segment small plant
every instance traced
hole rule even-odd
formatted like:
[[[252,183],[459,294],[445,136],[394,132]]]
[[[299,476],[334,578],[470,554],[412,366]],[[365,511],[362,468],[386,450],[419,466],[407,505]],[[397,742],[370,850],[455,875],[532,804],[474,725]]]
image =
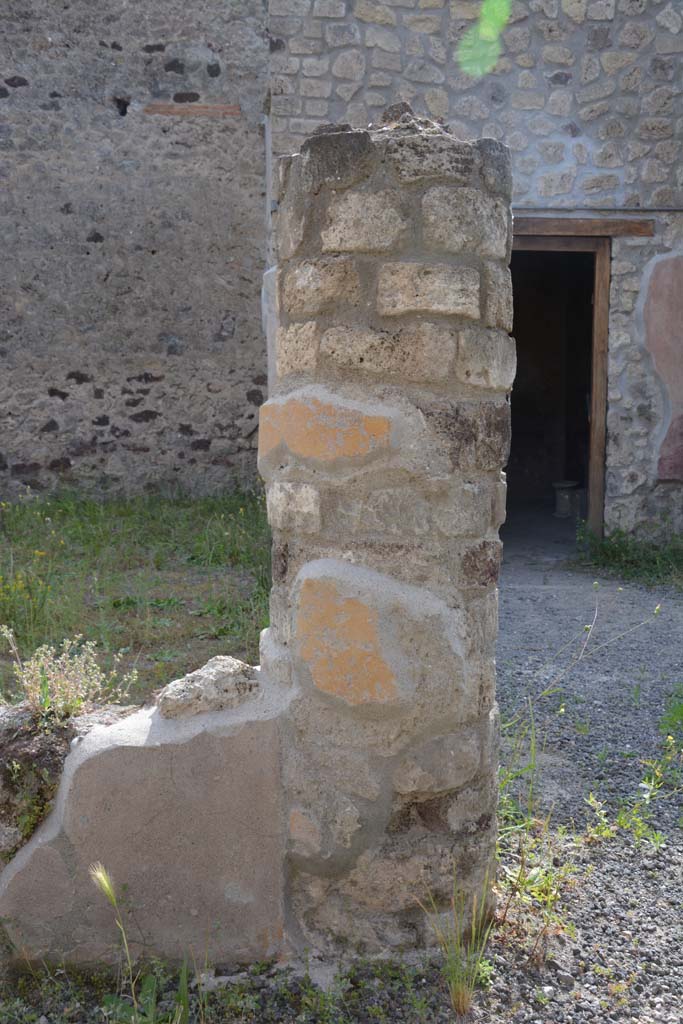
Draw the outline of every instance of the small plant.
[[[675,740],[677,739],[683,746],[683,683],[678,683],[675,687],[667,702],[667,706],[664,714],[660,722],[660,731],[666,736],[671,735]]]
[[[47,815],[51,807],[52,801],[57,788],[57,781],[52,778],[47,768],[26,767],[13,760],[10,769],[12,780],[18,791],[18,799],[23,808],[17,817],[17,825],[24,839],[28,839],[33,833],[38,825]]]
[[[604,803],[590,793],[586,801],[595,814],[595,821],[587,825],[585,836],[587,842],[597,842],[614,837],[620,830],[631,834],[637,848],[645,841],[659,851],[666,842],[666,836],[652,827],[650,820],[654,801],[680,793],[683,783],[683,747],[679,747],[672,735],[667,735],[664,749],[659,757],[644,759],[642,763],[646,771],[638,787],[638,796],[618,809],[614,821],[610,821]]]
[[[303,980],[301,998],[301,1009],[305,1014],[304,1020],[312,1019],[321,1024],[333,1024],[337,1007],[337,1001],[334,994],[326,992],[316,987],[308,975]]]
[[[174,1010],[169,1014],[161,1014],[158,1009],[158,980],[154,971],[143,975],[135,969],[120,904],[111,876],[100,862],[90,866],[91,879],[113,908],[117,928],[119,932],[124,962],[124,985],[128,992],[105,996],[104,1003],[108,1018],[114,1024],[188,1024],[190,1014],[187,961],[183,964],[176,993]]]
[[[603,801],[601,801],[591,792],[585,801],[594,813],[595,820],[587,825],[586,830],[586,839],[590,842],[598,842],[604,839],[612,838],[616,832],[616,826],[610,820]]]
[[[119,679],[116,669],[106,674],[98,663],[96,645],[91,641],[84,641],[81,636],[63,640],[59,648],[49,645],[40,646],[28,660],[22,661],[13,631],[5,625],[0,625],[0,637],[8,645],[14,661],[14,673],[21,693],[32,709],[43,721],[53,719],[59,721],[69,718],[90,702],[119,699],[136,680],[136,673],[132,672]]]
[[[464,1015],[470,1010],[476,985],[490,983],[490,964],[485,959],[485,953],[493,921],[488,909],[489,879],[487,873],[480,898],[476,893],[469,898],[458,886],[454,875],[450,910],[446,915],[438,909],[434,897],[430,894],[426,906],[418,900],[421,908],[428,916],[443,958],[441,971],[446,983],[452,1008],[457,1014]]]
[[[405,971],[403,977],[403,981],[405,989],[407,1000],[415,1020],[416,1024],[428,1024],[429,1018],[429,1001],[427,997],[424,993],[419,993],[416,989],[416,978],[414,974],[409,971]],[[482,961],[482,967],[489,963],[488,961]]]

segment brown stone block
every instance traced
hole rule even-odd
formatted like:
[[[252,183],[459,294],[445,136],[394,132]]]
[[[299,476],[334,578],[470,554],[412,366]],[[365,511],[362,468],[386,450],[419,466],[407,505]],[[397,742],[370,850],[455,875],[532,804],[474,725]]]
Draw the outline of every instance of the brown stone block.
[[[466,638],[466,651],[467,665],[473,664],[477,676],[481,676],[482,668],[488,663],[493,664],[492,660],[495,654],[495,646],[498,630],[498,593],[496,589],[491,588],[485,592],[477,591],[463,597],[463,613],[465,624],[462,635]]]
[[[349,326],[336,326],[325,331],[320,344],[321,357],[337,366],[356,370],[364,374],[398,377],[413,382],[443,381],[447,379],[455,356],[457,334],[445,326],[424,322],[399,326],[392,330],[373,330],[367,327]]]
[[[495,540],[478,541],[462,535],[451,539],[435,533],[420,540],[399,529],[391,538],[358,532],[354,539],[355,564],[394,580],[397,585],[408,585],[429,593],[452,609],[458,610],[465,601],[494,589],[498,568],[498,549]],[[282,588],[281,615],[286,616],[287,593],[295,586],[297,575],[306,572],[307,559],[344,561],[350,542],[344,537],[323,533],[318,539],[310,537],[305,545],[292,536],[277,535],[274,546],[274,563],[286,558],[286,574],[279,578]],[[281,629],[281,617],[276,620],[274,611],[272,622]],[[398,503],[397,512],[405,507]]]
[[[388,544],[396,541],[421,546],[430,542],[437,550],[453,538],[480,535],[493,520],[493,509],[498,510],[498,484],[489,480],[456,478],[452,475],[448,480],[424,481],[420,487],[414,478],[393,483],[362,479],[355,483],[346,481],[343,487],[325,488],[321,494],[322,535],[331,539],[347,534],[365,543],[375,540]]]
[[[478,832],[490,831],[495,827],[498,792],[495,782],[495,766],[491,757],[487,769],[478,782],[464,788],[444,802],[445,819],[451,832],[456,836],[467,835]]]
[[[469,588],[474,587],[482,587],[486,588],[497,583],[499,577],[502,554],[502,543],[498,540],[484,540],[471,545],[459,553],[460,575],[463,585]]]
[[[445,446],[454,469],[466,470],[497,471],[507,463],[511,435],[510,418],[510,408],[508,403],[482,402],[463,402],[459,403],[437,402],[421,405],[427,423],[440,443]]]
[[[431,179],[442,179],[458,185],[467,185],[473,183],[478,172],[480,161],[476,146],[459,140],[446,134],[437,136],[427,137],[416,133],[396,136],[388,139],[386,143],[386,152],[389,163],[401,182],[410,183]]]
[[[508,147],[494,138],[479,138],[476,145],[481,163],[481,178],[488,191],[496,196],[500,196],[509,203],[512,195],[512,165]]]
[[[382,654],[377,610],[361,600],[343,594],[336,583],[329,579],[306,579],[302,583],[298,598],[296,639],[300,656],[308,665],[314,685],[321,691],[342,699],[352,705],[372,703],[394,703],[398,696],[396,676]]]
[[[221,103],[204,104],[193,102],[187,106],[181,101],[176,103],[152,103],[143,108],[143,113],[150,115],[156,115],[180,117],[186,118],[191,117],[196,118],[200,117],[211,118],[240,117],[242,113],[240,106]]]
[[[397,15],[388,5],[370,0],[357,0],[354,10],[355,17],[361,21],[376,24],[393,26],[396,25]]]
[[[411,749],[409,753],[399,761],[393,773],[392,780],[394,790],[403,796],[425,797],[448,793],[468,783],[480,770],[482,747],[481,726],[471,725],[462,729],[429,740]]]
[[[382,952],[389,948],[410,948],[416,944],[433,945],[433,930],[416,902],[416,894],[431,893],[439,906],[447,911],[452,897],[454,872],[465,895],[483,897],[486,881],[492,874],[495,849],[495,828],[455,839],[446,822],[437,833],[428,825],[417,826],[405,835],[391,835],[381,847],[364,851],[346,878],[326,879],[303,875],[295,881],[294,903],[305,922],[307,936],[310,942],[331,942],[335,936],[343,935],[347,941],[369,951]]]
[[[301,188],[307,193],[314,196],[325,186],[336,189],[349,187],[370,176],[377,158],[368,132],[340,130],[321,133],[310,137],[303,143],[299,157],[300,165],[299,171]]]
[[[295,661],[319,694],[334,698],[339,706],[371,713],[368,709],[383,707],[394,716],[404,711],[429,721],[445,713],[456,721],[471,721],[478,697],[463,689],[462,639],[459,615],[425,588],[402,584],[389,575],[336,559],[322,559],[306,564],[297,577],[292,591],[294,631],[293,646]]]
[[[318,490],[309,483],[274,481],[267,488],[266,493],[269,525],[274,529],[288,531],[292,530],[298,533],[317,533],[320,528],[320,498]]]

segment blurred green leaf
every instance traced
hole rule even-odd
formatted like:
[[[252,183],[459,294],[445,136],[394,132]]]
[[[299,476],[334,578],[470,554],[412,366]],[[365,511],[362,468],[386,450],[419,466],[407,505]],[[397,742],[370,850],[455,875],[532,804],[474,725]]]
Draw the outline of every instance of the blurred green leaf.
[[[501,44],[497,34],[492,38],[483,36],[481,24],[477,23],[465,32],[459,43],[457,53],[458,61],[463,72],[471,77],[479,78],[490,72],[495,67],[501,52]]]

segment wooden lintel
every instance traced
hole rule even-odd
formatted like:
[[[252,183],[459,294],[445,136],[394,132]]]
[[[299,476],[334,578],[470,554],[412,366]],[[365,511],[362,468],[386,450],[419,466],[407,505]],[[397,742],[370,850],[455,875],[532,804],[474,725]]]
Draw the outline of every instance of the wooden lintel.
[[[604,236],[568,236],[520,235],[514,234],[513,241],[513,251],[578,252],[596,252],[604,240]]]
[[[655,222],[651,219],[607,218],[576,218],[515,216],[513,228],[515,236],[572,236],[595,237],[622,237],[626,236],[653,237],[655,232]]]
[[[241,110],[240,105],[219,104],[181,103],[150,103],[143,110],[144,114],[183,117],[211,117],[215,118],[240,116]]]

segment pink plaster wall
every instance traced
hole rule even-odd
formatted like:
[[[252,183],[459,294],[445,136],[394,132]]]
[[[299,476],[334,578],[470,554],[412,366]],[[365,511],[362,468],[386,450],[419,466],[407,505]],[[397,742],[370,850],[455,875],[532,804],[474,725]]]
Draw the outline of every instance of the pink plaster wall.
[[[652,355],[655,367],[667,391],[671,410],[671,417],[668,429],[660,447],[658,462],[658,477],[660,481],[683,481],[683,256],[675,256],[661,260],[655,267],[650,280],[644,311],[644,317],[647,347]]]

